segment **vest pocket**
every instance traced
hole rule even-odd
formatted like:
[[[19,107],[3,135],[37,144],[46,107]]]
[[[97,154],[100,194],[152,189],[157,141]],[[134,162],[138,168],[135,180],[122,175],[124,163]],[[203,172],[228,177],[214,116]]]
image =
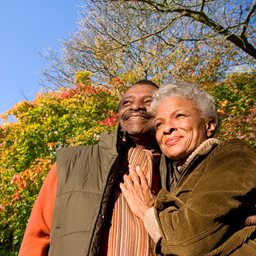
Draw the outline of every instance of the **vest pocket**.
[[[99,203],[100,199],[99,194],[83,191],[74,191],[70,192],[67,192],[61,195],[58,199],[58,205],[56,205],[56,212],[55,216],[57,216],[56,221],[55,228],[58,230],[59,236],[64,236],[71,233],[80,232],[89,232],[93,227],[98,215],[99,207]]]

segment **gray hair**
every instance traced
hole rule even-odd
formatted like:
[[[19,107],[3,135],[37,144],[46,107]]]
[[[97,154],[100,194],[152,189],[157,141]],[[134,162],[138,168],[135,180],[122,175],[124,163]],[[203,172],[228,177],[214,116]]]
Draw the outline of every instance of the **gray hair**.
[[[219,116],[216,110],[215,106],[215,102],[213,97],[201,87],[195,84],[186,82],[180,82],[178,83],[167,84],[162,86],[155,92],[151,105],[151,109],[154,115],[157,108],[160,103],[164,98],[172,96],[179,96],[183,97],[188,100],[191,100],[196,105],[198,110],[200,111],[203,118],[213,119],[216,124],[216,129],[219,123]]]

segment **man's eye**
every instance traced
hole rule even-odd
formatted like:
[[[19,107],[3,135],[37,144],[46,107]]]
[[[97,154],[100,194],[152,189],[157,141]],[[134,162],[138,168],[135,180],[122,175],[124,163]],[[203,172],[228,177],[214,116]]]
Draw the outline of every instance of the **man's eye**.
[[[144,100],[144,104],[150,105],[151,104],[153,99],[151,98],[146,99]]]
[[[152,100],[148,100],[144,101],[144,104],[147,105],[151,105]]]
[[[152,103],[152,99],[148,99],[143,102],[146,103],[151,104]]]
[[[131,104],[133,102],[129,100],[125,100],[124,102],[123,100],[123,106],[126,106]]]

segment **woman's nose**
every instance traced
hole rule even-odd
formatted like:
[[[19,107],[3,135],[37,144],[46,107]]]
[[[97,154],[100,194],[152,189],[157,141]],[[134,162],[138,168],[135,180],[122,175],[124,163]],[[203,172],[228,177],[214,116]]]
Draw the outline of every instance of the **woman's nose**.
[[[172,124],[169,124],[165,125],[165,126],[163,130],[163,133],[166,134],[171,134],[175,129],[173,125]]]

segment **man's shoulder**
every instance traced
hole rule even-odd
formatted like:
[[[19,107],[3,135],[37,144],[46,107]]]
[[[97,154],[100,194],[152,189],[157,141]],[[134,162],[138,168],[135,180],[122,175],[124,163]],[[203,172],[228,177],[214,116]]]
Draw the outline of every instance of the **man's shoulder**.
[[[100,147],[107,148],[112,148],[117,145],[117,140],[118,132],[116,131],[109,132],[111,131],[107,132],[104,132],[100,134],[99,143],[98,143]]]
[[[104,132],[100,134],[100,135],[98,143],[90,145],[85,145],[73,146],[64,148],[60,148],[57,152],[57,157],[63,156],[64,155],[67,157],[71,157],[76,156],[79,154],[86,154],[86,152],[89,152],[97,150],[100,148],[106,149],[107,148],[113,148],[116,143],[116,139],[117,135],[116,132]]]

